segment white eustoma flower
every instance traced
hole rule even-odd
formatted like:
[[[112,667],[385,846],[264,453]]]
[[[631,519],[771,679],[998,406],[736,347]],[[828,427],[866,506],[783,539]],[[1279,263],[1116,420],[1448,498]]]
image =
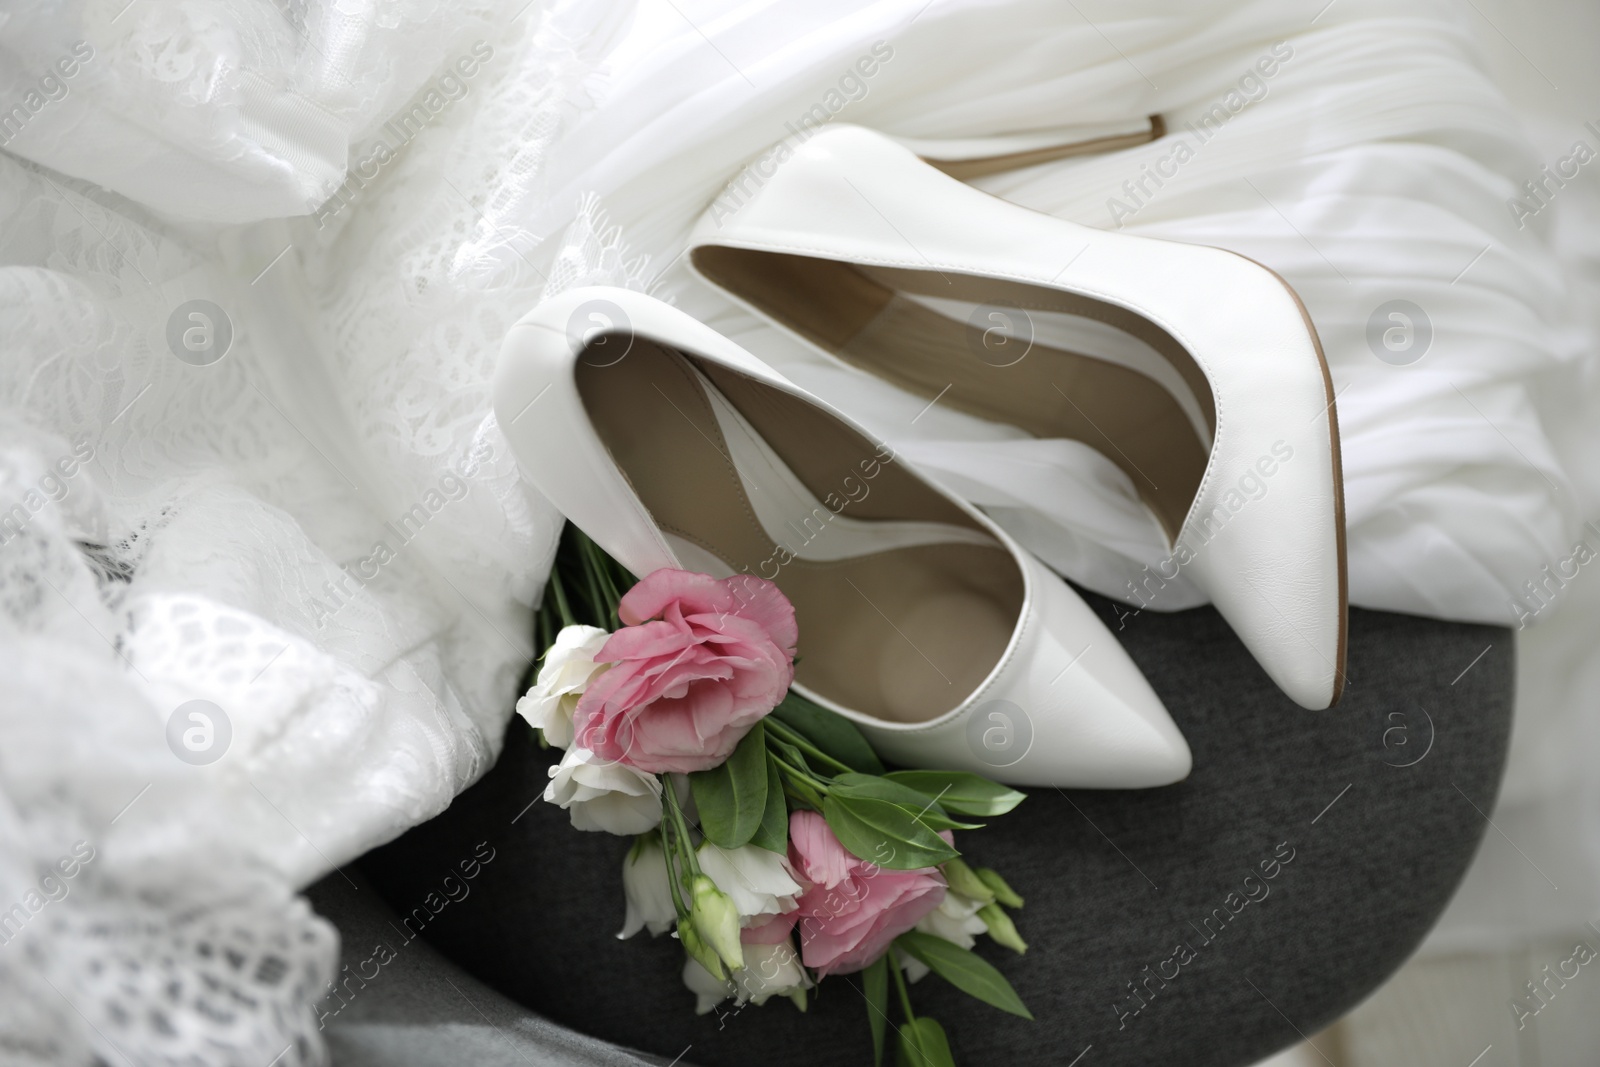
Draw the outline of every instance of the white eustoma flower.
[[[946,893],[940,905],[916,924],[916,930],[942,938],[966,949],[971,949],[976,943],[975,935],[986,932],[987,924],[977,914],[984,902],[967,897],[952,890]],[[917,982],[929,972],[927,966],[914,958],[896,951],[908,981]]]
[[[611,634],[601,628],[584,625],[568,625],[557,634],[555,642],[546,653],[535,683],[517,702],[515,710],[533,726],[540,729],[549,744],[563,749],[573,742],[573,714],[579,699],[593,678],[607,665],[595,662],[595,657]]]
[[[800,957],[790,938],[776,944],[744,944],[745,967],[732,976],[739,1002],[751,1001],[760,1007],[772,996],[785,996],[794,999],[796,1004],[804,1011],[805,999],[803,992],[814,984],[802,965]]]
[[[939,937],[968,949],[972,948],[975,943],[975,935],[986,932],[987,926],[977,914],[984,902],[967,897],[954,891],[947,891],[939,906],[918,922],[916,929]]]
[[[652,936],[658,936],[672,928],[676,920],[676,912],[664,850],[658,836],[653,836],[639,841],[624,860],[623,879],[626,902],[626,913],[624,926],[617,936],[623,939],[631,937],[642,929],[648,929]]]
[[[692,958],[686,957],[682,973],[684,984],[697,996],[696,1015],[703,1015],[711,1011],[718,1004],[733,994],[733,986],[731,982],[716,978],[698,962]]]
[[[567,750],[560,764],[550,769],[550,781],[544,793],[544,800],[569,811],[573,827],[580,830],[608,832],[619,835],[642,834],[660,824],[662,783],[658,777],[621,764],[601,761],[587,750],[575,746]]]
[[[785,856],[749,844],[729,851],[705,840],[696,851],[703,872],[713,880],[721,891],[731,897],[744,925],[750,925],[749,919],[786,913],[796,909],[796,897],[804,891],[794,878]]]
[[[792,941],[787,939],[777,944],[744,944],[743,949],[746,966],[727,980],[719,980],[692,958],[686,959],[682,974],[684,983],[697,997],[696,1013],[703,1016],[732,995],[740,1005],[751,1001],[759,1006],[775,995],[789,997],[804,1009],[804,991],[815,985],[804,969]]]

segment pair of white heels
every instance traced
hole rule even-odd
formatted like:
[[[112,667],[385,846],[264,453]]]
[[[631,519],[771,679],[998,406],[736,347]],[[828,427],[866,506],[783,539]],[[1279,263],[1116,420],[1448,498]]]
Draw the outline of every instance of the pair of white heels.
[[[804,143],[735,212],[703,217],[690,239],[690,265],[705,281],[828,357],[932,400],[1045,437],[1074,438],[1097,448],[1129,475],[1174,550],[1169,562],[1203,588],[1267,672],[1296,703],[1315,710],[1336,703],[1343,685],[1346,607],[1341,477],[1331,382],[1314,332],[1295,293],[1270,270],[1228,251],[1091,230],[1009,204],[961,184],[886,137],[856,127],[831,126]],[[795,605],[802,637],[795,688],[857,723],[885,757],[908,765],[972,770],[1013,784],[1113,788],[1165,786],[1189,774],[1190,749],[1159,699],[1110,632],[1074,591],[982,513],[920,473],[855,422],[703,324],[652,298],[620,289],[584,288],[541,303],[506,338],[495,382],[495,411],[527,477],[567,516],[636,575],[671,566],[723,576],[743,571],[773,580]],[[989,336],[990,322],[1022,319],[1039,339]],[[1090,339],[1093,355],[1060,347],[1060,337]]]

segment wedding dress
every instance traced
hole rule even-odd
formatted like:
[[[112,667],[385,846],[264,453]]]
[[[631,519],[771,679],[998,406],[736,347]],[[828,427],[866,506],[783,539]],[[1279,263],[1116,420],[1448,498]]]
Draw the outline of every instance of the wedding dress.
[[[1306,299],[1332,365],[1344,444],[1353,604],[1511,625],[1558,614],[1524,586],[1567,559],[1600,503],[1593,470],[1594,322],[1580,312],[1594,265],[1595,204],[1576,183],[1522,219],[1507,207],[1547,162],[1481,66],[1462,13],[1441,2],[1067,4],[1051,0],[517,3],[27,0],[0,20],[0,635],[7,669],[0,710],[0,1029],[8,1058],[23,1063],[323,1062],[315,1002],[334,978],[334,935],[294,891],[440,810],[492,762],[531,652],[529,616],[550,561],[560,517],[524,484],[490,411],[488,382],[504,330],[539,299],[579,284],[625,285],[672,300],[848,412],[976,501],[1020,540],[1085,587],[1121,597],[1163,549],[1120,472],[1081,445],[1032,439],[828,368],[691,280],[680,254],[695,217],[761,180],[780,143],[836,116],[904,138],[964,138],[1162,114],[1173,137],[1141,148],[977,179],[991,193],[1089,225],[1229,247],[1278,269]],[[1589,240],[1556,243],[1554,220],[1576,216]],[[1180,577],[1157,609],[1199,602]],[[1387,318],[1398,299],[1424,314]]]

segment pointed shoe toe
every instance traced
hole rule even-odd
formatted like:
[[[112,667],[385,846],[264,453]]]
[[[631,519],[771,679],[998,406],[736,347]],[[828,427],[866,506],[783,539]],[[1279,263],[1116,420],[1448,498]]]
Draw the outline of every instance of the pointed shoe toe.
[[[1015,785],[1087,788],[1149,788],[1173,784],[1188,776],[1192,761],[1188,745],[1155,692],[1109,630],[1075,592],[1038,560],[1024,555],[1029,600],[1013,643],[991,677],[955,710],[933,722],[910,724],[860,723],[863,730],[887,759],[902,763],[969,770]]]

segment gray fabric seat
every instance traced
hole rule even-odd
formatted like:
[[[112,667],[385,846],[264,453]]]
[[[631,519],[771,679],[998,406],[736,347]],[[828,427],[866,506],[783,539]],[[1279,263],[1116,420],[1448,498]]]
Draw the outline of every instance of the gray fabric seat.
[[[1486,827],[1507,749],[1512,695],[1512,638],[1506,630],[1358,610],[1351,612],[1349,686],[1338,708],[1308,713],[1279,693],[1211,608],[1126,617],[1118,634],[1190,740],[1196,764],[1188,781],[1158,791],[1102,792],[1035,789],[1017,812],[956,840],[975,862],[999,868],[1028,901],[1017,922],[1032,949],[1020,958],[985,941],[980,951],[1003,968],[1039,1020],[1031,1023],[996,1012],[930,977],[912,990],[916,1007],[944,1023],[960,1063],[1013,1065],[1185,1063],[1197,1067],[1247,1065],[1325,1026],[1383,981],[1415,948],[1454,892]],[[550,759],[516,720],[499,764],[440,817],[365,857],[359,866],[375,888],[357,892],[337,873],[312,889],[313,902],[346,930],[346,962],[368,959],[375,930],[398,955],[327,1024],[337,1063],[659,1063],[800,1065],[871,1062],[865,1008],[851,976],[828,979],[805,1016],[785,1002],[700,1018],[680,980],[681,950],[671,939],[616,941],[624,910],[619,870],[626,840],[570,830],[565,813],[538,802]],[[434,915],[443,882],[483,841],[495,855]],[[1114,605],[1086,596],[1116,630]]]

